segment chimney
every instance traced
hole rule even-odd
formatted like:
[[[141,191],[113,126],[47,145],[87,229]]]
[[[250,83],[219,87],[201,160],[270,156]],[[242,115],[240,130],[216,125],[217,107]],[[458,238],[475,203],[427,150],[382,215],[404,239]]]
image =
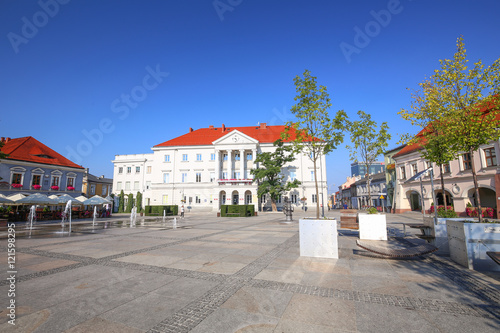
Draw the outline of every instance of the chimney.
[[[5,142],[5,137],[1,137],[0,140],[2,143]]]
[[[12,138],[9,137],[5,138],[5,143],[8,143],[11,139]]]
[[[214,125],[209,125],[209,129],[214,129]]]
[[[194,131],[193,130],[190,126],[189,131],[190,133]]]
[[[260,123],[260,129],[267,129],[267,124],[265,123]]]
[[[222,132],[226,131],[225,130],[225,126],[226,125],[222,124]]]

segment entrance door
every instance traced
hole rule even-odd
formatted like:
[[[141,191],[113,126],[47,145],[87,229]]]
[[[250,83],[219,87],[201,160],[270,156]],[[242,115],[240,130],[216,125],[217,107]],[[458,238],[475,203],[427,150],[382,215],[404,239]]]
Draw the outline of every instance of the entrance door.
[[[239,201],[239,194],[233,194],[233,205],[238,205]]]

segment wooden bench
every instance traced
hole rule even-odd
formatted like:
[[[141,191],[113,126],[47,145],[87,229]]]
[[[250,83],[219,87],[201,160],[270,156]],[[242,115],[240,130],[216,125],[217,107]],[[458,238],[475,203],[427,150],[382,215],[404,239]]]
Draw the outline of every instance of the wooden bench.
[[[358,213],[357,210],[351,209],[347,209],[345,210],[341,210],[340,215],[340,228],[350,229],[357,230],[359,229],[358,217]]]

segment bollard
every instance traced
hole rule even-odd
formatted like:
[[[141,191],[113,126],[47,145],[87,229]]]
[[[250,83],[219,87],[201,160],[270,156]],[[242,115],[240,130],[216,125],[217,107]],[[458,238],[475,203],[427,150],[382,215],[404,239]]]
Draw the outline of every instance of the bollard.
[[[174,217],[173,222],[173,229],[176,229],[177,227],[177,222],[176,217]]]

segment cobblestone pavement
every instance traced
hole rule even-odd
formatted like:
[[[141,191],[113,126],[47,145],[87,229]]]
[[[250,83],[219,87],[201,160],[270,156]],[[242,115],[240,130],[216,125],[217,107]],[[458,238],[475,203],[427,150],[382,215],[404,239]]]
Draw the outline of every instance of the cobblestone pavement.
[[[269,213],[250,218],[215,218],[212,213],[187,215],[175,230],[162,224],[146,224],[132,228],[109,228],[96,233],[77,233],[69,237],[39,236],[30,238],[16,237],[16,266],[15,297],[8,296],[12,285],[6,260],[0,265],[0,300],[1,304],[0,331],[5,332],[334,332],[383,332],[392,331],[447,332],[497,332],[500,327],[500,274],[470,271],[454,263],[447,257],[431,255],[404,260],[393,260],[374,255],[356,247],[357,231],[343,231],[339,232],[339,259],[308,258],[299,256],[298,223],[283,224],[283,214]],[[418,214],[387,215],[391,241],[413,244],[420,241],[408,229],[404,235],[401,223],[419,223],[421,218]],[[8,324],[11,298],[15,300],[16,326]],[[3,239],[0,248],[7,255],[7,243]],[[330,211],[327,215],[338,218],[339,211]],[[305,213],[294,214],[296,220]]]

